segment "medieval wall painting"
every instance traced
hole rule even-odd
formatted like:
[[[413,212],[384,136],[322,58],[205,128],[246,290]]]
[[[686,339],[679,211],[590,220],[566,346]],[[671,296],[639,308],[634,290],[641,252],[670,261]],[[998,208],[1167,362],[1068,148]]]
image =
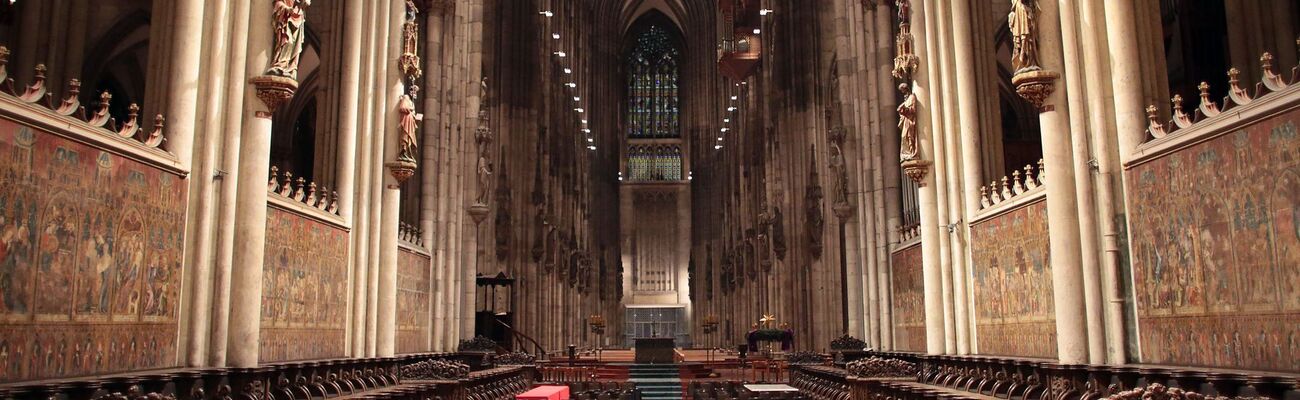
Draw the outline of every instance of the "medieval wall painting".
[[[917,244],[894,252],[891,257],[892,273],[893,307],[895,346],[897,350],[921,352],[926,351],[926,343],[924,295],[924,285],[922,269],[922,246]]]
[[[975,314],[979,354],[1048,358],[1055,358],[1057,349],[1046,209],[1045,200],[1038,200],[1007,212],[973,224],[971,230],[972,273],[974,280]]]
[[[297,213],[269,205],[267,216],[267,228],[264,266],[259,359],[262,363],[298,360],[344,357],[345,323],[347,308],[348,267],[347,258],[349,242],[346,230]]]
[[[431,274],[430,256],[399,247],[398,258],[396,350],[397,353],[412,353],[429,351],[430,306]]]
[[[1297,136],[1300,110],[1294,110],[1135,166],[1125,172],[1129,191],[1133,271],[1141,362],[1269,370],[1300,371],[1300,273],[1300,140]]]
[[[187,185],[180,176],[6,119],[0,119],[0,382],[78,376],[176,366],[177,321]]]

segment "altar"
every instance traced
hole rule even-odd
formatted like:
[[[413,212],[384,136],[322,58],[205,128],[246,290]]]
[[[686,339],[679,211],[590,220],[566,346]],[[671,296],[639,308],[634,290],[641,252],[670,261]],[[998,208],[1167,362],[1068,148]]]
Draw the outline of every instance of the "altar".
[[[634,338],[635,358],[635,362],[639,364],[669,364],[674,362],[675,350],[675,339],[666,337],[647,337],[643,338]]]

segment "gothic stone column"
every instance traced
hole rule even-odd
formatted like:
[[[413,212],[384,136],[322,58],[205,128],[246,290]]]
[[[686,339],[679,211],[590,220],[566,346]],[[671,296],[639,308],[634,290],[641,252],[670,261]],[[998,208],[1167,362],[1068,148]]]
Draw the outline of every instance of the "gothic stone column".
[[[1069,364],[1087,363],[1088,359],[1086,319],[1077,317],[1085,314],[1078,211],[1069,119],[1069,110],[1064,89],[1065,83],[1060,75],[1064,65],[1058,4],[1052,1],[1027,3],[1022,0],[1013,0],[1013,42],[1018,42],[1012,59],[1017,71],[1013,81],[1019,93],[1039,109],[1042,142],[1047,181],[1047,199],[1050,251],[1059,362]],[[1025,4],[1035,4],[1040,8],[1037,12]]]

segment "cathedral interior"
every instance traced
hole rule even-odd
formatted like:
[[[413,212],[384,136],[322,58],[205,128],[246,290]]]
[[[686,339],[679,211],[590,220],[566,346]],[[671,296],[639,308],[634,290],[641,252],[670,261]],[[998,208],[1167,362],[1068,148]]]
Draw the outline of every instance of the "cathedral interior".
[[[497,400],[895,400],[911,399],[1100,400],[1300,400],[1300,2],[1278,0],[0,0],[0,400],[313,400],[336,399]]]

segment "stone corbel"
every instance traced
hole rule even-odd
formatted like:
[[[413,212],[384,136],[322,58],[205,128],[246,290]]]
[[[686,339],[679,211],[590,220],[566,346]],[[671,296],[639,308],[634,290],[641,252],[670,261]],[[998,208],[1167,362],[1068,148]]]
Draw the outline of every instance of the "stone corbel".
[[[1033,69],[1019,72],[1012,78],[1012,82],[1020,96],[1031,103],[1040,113],[1054,111],[1054,105],[1046,104],[1046,99],[1054,92],[1056,80],[1059,78],[1059,74],[1055,72],[1039,69]]]
[[[254,86],[257,98],[263,102],[269,110],[265,111],[258,111],[255,117],[270,119],[276,110],[294,97],[299,85],[296,79],[275,75],[262,75],[248,79],[250,83]]]
[[[921,159],[912,159],[901,162],[901,165],[906,175],[915,183],[920,187],[925,187],[925,179],[928,173],[931,164],[929,161]]]

